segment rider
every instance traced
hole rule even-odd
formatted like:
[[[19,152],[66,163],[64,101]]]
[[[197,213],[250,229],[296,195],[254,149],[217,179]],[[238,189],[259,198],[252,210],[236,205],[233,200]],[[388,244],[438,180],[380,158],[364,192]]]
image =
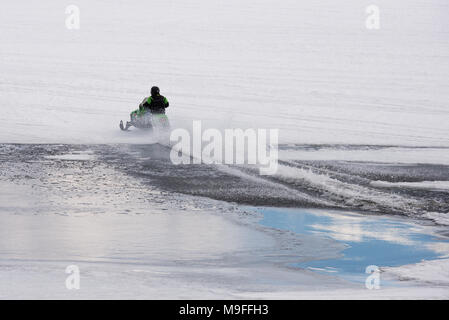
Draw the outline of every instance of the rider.
[[[149,110],[152,114],[165,114],[165,109],[170,106],[169,105],[168,99],[161,95],[160,94],[160,90],[157,86],[153,86],[151,89],[151,96],[147,98],[145,98],[139,106],[139,110],[142,114],[143,113]]]
[[[152,115],[165,115],[165,108],[169,107],[169,102],[164,96],[160,95],[160,91],[158,87],[154,86],[151,89],[151,96],[144,99],[140,104],[138,109],[130,113],[131,123],[127,123],[127,127],[132,123],[144,126],[148,125],[147,124],[148,118],[143,117],[149,110]]]

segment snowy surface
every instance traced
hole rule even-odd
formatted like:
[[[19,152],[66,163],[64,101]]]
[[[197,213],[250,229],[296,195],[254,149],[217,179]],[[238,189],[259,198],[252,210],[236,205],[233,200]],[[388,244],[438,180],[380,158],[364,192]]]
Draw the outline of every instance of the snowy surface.
[[[52,0],[27,2],[4,0],[0,14],[0,122],[0,142],[145,142],[145,138],[122,134],[117,130],[119,120],[126,118],[148,92],[151,85],[157,84],[170,101],[169,116],[175,126],[188,127],[194,119],[203,120],[207,126],[220,128],[237,127],[280,128],[282,142],[309,143],[347,143],[449,146],[449,84],[447,0],[376,0],[380,10],[380,30],[368,30],[365,26],[367,2],[322,0],[309,2],[292,0],[236,0],[152,1],[151,5],[143,0],[109,2],[80,0],[75,3],[80,9],[80,30],[68,30],[65,26],[65,4]]]

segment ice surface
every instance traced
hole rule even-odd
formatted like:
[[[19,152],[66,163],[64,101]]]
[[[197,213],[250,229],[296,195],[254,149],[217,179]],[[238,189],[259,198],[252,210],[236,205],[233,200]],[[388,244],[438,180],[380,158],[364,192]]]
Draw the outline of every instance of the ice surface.
[[[377,162],[395,164],[436,164],[449,165],[449,148],[424,148],[385,146],[372,147],[368,146],[347,146],[343,145],[331,146],[314,146],[307,148],[295,145],[279,150],[279,157],[284,160],[324,160],[364,162]]]
[[[381,294],[365,289],[363,281],[355,282],[340,277],[342,269],[364,278],[363,266],[367,263],[376,263],[383,266],[411,263],[419,259],[447,258],[449,250],[446,239],[432,230],[446,231],[445,227],[421,226],[412,221],[384,216],[376,217],[332,210],[278,210],[273,219],[268,210],[219,201],[203,195],[211,188],[222,194],[239,192],[250,199],[252,192],[265,192],[265,198],[278,199],[279,195],[267,191],[275,188],[276,182],[267,186],[260,179],[254,184],[244,181],[244,189],[232,182],[235,176],[207,166],[175,167],[166,161],[162,146],[134,145],[102,146],[82,145],[0,145],[0,298],[90,298],[94,299],[105,298],[289,298],[447,298],[445,282],[426,283],[405,281],[392,287],[383,282]],[[65,268],[70,265],[79,266],[81,274],[81,290],[67,290]],[[177,191],[187,180],[195,194]],[[444,264],[440,269],[443,278],[447,268]]]
[[[124,174],[110,165],[102,164],[96,157],[76,159],[56,155],[57,146],[32,146],[29,155],[17,152],[24,146],[11,146],[20,161],[2,162],[0,182],[0,299],[13,298],[94,298],[170,299],[179,298],[238,298],[237,292],[257,290],[290,290],[298,287],[311,288],[319,281],[325,281],[327,285],[353,287],[350,283],[313,274],[298,273],[281,266],[291,261],[301,261],[304,256],[333,257],[342,246],[332,241],[311,236],[303,238],[258,226],[256,214],[241,210],[227,203],[163,192],[146,184],[139,178]],[[81,287],[79,291],[66,289],[65,282],[67,276],[65,270],[71,264],[80,268]],[[45,153],[54,153],[50,160]],[[66,154],[77,154],[76,149]]]
[[[383,268],[383,269],[387,276],[399,279],[403,281],[411,280],[422,283],[429,284],[437,284],[440,286],[449,286],[449,259],[438,259],[440,260],[425,261],[415,264],[406,265],[398,267],[388,268]]]
[[[422,189],[426,189],[440,191],[449,191],[449,181],[433,181],[411,182],[402,182],[394,183],[382,181],[376,181],[371,184],[373,185],[382,187],[405,188]]]

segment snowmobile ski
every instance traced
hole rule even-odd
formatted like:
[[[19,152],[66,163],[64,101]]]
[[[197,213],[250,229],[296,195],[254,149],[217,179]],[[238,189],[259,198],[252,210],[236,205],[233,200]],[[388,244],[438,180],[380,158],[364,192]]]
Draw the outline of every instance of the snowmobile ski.
[[[121,119],[119,126],[122,131],[129,131],[129,128],[133,125],[129,122],[130,121],[126,122],[126,126],[124,128],[123,122]]]

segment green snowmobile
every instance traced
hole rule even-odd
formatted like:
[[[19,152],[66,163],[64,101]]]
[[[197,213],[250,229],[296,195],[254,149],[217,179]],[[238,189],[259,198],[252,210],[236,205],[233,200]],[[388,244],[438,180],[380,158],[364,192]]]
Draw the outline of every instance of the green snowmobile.
[[[131,112],[130,117],[130,121],[127,121],[125,127],[122,120],[120,123],[120,129],[124,131],[128,131],[131,126],[142,129],[147,129],[151,130],[154,128],[158,128],[168,130],[170,126],[167,116],[165,114],[165,109],[169,106],[169,102],[165,97],[161,95],[158,87],[151,87],[151,96],[144,99],[137,110]]]
[[[128,131],[131,126],[141,129],[151,130],[156,127],[157,128],[167,129],[170,128],[168,117],[164,114],[160,113],[152,113],[148,111],[142,111],[138,109],[134,111],[130,114],[130,121],[127,121],[125,126],[121,120],[120,122],[120,129],[124,131]]]

